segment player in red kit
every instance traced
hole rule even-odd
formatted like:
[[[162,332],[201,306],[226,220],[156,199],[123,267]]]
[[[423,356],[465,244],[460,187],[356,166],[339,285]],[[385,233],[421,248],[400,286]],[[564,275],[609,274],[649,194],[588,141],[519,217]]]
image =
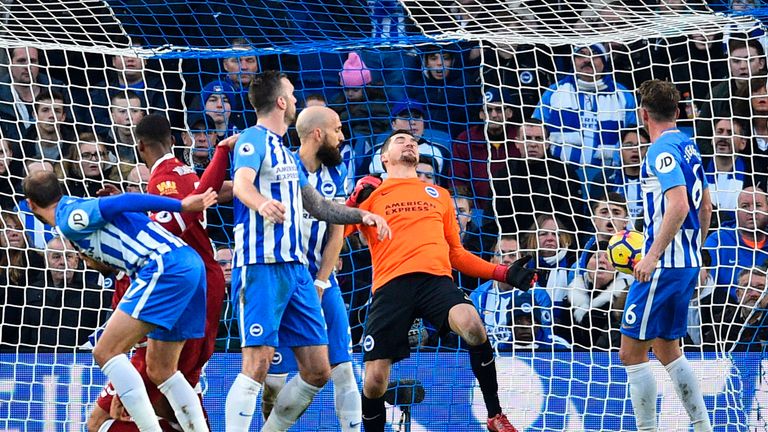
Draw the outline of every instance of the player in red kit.
[[[231,147],[236,141],[237,135],[224,140],[217,146],[212,160],[200,179],[194,170],[174,157],[171,151],[173,139],[168,121],[165,117],[156,114],[145,117],[136,127],[139,154],[150,170],[148,193],[179,199],[209,188],[219,191],[224,183]],[[205,337],[187,341],[180,356],[178,368],[193,387],[197,386],[202,369],[213,353],[225,290],[225,281],[223,271],[215,259],[213,249],[204,225],[204,213],[178,213],[160,212],[150,216],[197,251],[205,264],[207,287]],[[93,432],[116,431],[138,431],[136,425],[128,420],[119,402],[115,400],[111,384],[107,384],[98,399],[88,423],[88,429]],[[149,395],[158,416],[164,419],[174,419],[173,412],[155,385],[146,377],[145,348],[139,346],[130,360],[143,377]],[[164,429],[172,430],[170,423],[160,422]],[[118,299],[121,294],[117,289],[114,296]]]

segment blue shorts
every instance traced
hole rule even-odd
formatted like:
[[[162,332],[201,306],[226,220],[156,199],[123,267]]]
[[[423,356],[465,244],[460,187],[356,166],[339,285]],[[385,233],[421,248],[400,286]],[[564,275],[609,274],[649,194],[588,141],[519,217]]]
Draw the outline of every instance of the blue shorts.
[[[231,299],[240,325],[241,347],[264,346],[276,347],[280,345],[289,347],[300,346],[323,345],[327,344],[327,336],[319,300],[314,287],[314,282],[303,263],[252,264],[232,269],[232,286]]]
[[[322,312],[327,326],[329,358],[331,365],[352,361],[351,350],[352,352],[351,335],[347,310],[342,298],[341,291],[335,276],[331,276],[329,280],[332,284],[330,288],[326,289],[322,298]],[[291,349],[282,345],[277,348],[268,373],[280,374],[298,371],[298,365]]]
[[[164,341],[179,341],[204,337],[206,310],[206,278],[203,262],[198,253],[187,245],[159,256],[154,260],[147,263],[133,276],[131,285],[117,307],[134,318],[158,326],[148,334],[149,338]]]
[[[622,319],[621,333],[634,339],[646,341],[658,338],[669,340],[676,340],[685,336],[687,332],[687,320],[689,303],[699,279],[700,268],[657,268],[651,275],[651,281],[642,283],[634,282],[629,290]]]

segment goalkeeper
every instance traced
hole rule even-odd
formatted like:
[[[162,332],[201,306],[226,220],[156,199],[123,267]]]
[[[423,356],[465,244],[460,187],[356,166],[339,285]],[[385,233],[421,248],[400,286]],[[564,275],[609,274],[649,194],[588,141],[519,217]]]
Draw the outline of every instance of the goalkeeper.
[[[529,258],[518,260],[510,266],[491,264],[469,253],[462,247],[453,201],[447,190],[437,186],[426,184],[418,179],[416,169],[419,159],[417,139],[408,131],[396,130],[386,139],[382,147],[381,160],[389,177],[382,182],[378,178],[369,176],[360,180],[346,204],[382,214],[397,235],[394,239],[378,240],[375,228],[356,225],[369,242],[374,273],[372,290],[373,296],[365,326],[364,348],[365,376],[362,401],[363,422],[366,432],[384,431],[385,423],[384,393],[387,389],[392,364],[409,356],[408,331],[415,317],[426,318],[442,332],[452,330],[461,336],[469,346],[471,367],[479,383],[488,412],[487,426],[490,431],[516,431],[501,410],[493,351],[480,318],[471,301],[454,283],[451,276],[453,268],[472,276],[502,281],[523,289],[530,287],[536,275],[535,270],[522,268]],[[368,198],[363,196],[373,189]]]

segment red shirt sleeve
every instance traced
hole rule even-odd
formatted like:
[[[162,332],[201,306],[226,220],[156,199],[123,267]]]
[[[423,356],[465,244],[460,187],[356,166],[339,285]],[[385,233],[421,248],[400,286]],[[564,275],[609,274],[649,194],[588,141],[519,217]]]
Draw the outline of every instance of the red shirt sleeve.
[[[199,183],[199,184],[193,193],[197,194],[206,191],[209,187],[218,192],[221,188],[226,176],[226,173],[229,160],[229,146],[217,146],[211,161],[204,171]]]

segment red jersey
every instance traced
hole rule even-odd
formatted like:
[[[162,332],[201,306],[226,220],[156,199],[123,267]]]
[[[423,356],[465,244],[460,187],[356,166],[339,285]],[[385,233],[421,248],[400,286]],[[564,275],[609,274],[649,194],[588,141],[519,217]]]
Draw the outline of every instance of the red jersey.
[[[205,266],[207,287],[206,308],[206,325],[204,338],[187,340],[179,359],[178,369],[193,387],[197,385],[202,369],[213,353],[225,292],[225,281],[223,271],[215,260],[213,248],[204,226],[204,213],[180,213],[160,212],[151,215],[152,219],[161,224],[172,233],[182,239],[200,254]],[[221,189],[224,180],[229,157],[229,147],[219,145],[201,180],[192,169],[169,154],[158,160],[152,168],[147,193],[181,199],[191,194],[204,192],[210,187],[217,191]],[[162,394],[146,375],[146,347],[140,344],[131,358],[131,362],[141,374],[151,400],[156,401]],[[117,280],[113,301],[113,309],[128,289],[129,278],[124,276]],[[100,407],[108,412],[113,393],[109,382],[97,401]]]

